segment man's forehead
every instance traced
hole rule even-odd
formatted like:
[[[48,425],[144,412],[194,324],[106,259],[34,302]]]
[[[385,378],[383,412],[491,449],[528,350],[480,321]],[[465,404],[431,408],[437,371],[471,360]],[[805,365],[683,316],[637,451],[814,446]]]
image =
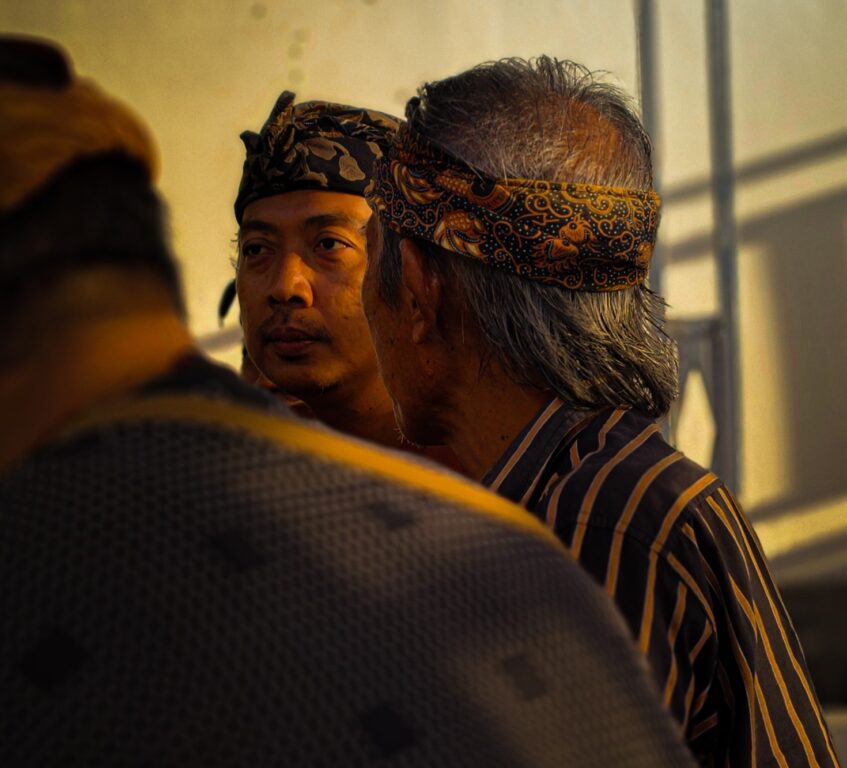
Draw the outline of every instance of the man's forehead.
[[[344,226],[363,231],[371,215],[371,210],[363,197],[347,193],[319,190],[296,190],[262,198],[253,202],[246,207],[240,231],[252,229],[266,229],[280,227],[318,227],[324,225]]]

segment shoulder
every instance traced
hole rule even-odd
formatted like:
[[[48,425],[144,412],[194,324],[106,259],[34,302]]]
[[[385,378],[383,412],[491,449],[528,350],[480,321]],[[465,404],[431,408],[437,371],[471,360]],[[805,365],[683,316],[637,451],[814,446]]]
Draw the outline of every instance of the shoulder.
[[[268,411],[284,411],[286,407],[275,397],[260,387],[248,383],[231,369],[217,363],[198,353],[190,353],[177,360],[168,372],[144,385],[139,391],[139,396],[146,397],[167,394],[193,394],[219,398]]]
[[[651,547],[675,538],[679,529],[697,515],[706,497],[724,487],[717,476],[689,459],[665,441],[659,424],[640,411],[620,409],[602,414],[577,437],[570,453],[572,466],[553,483],[544,498],[542,514],[551,522],[555,519],[557,527],[579,525],[608,528],[622,534],[636,537]]]

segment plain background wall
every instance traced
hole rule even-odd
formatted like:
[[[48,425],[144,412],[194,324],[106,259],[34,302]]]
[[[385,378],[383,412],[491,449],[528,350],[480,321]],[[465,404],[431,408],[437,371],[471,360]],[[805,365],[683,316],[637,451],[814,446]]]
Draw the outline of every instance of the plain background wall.
[[[399,113],[418,85],[487,59],[544,52],[603,69],[634,95],[639,90],[634,0],[354,0],[189,2],[154,0],[126,5],[108,0],[7,0],[0,8],[0,29],[54,37],[68,48],[78,69],[130,103],[148,120],[160,143],[163,165],[161,189],[171,206],[175,248],[183,267],[192,328],[209,351],[234,365],[239,353],[236,307],[223,334],[217,329],[216,308],[222,288],[231,276],[235,222],[231,211],[243,158],[240,131],[260,128],[280,90],[290,88],[302,99],[325,98]],[[790,548],[843,548],[847,517],[847,364],[847,97],[843,82],[847,69],[847,2],[843,0],[729,0],[735,162],[738,174],[737,202],[741,333],[742,498],[774,559]],[[666,201],[660,238],[670,263],[663,279],[673,317],[699,317],[717,311],[712,253],[704,0],[656,0],[659,116],[658,155]],[[705,461],[710,448],[708,405],[692,391],[682,447]]]

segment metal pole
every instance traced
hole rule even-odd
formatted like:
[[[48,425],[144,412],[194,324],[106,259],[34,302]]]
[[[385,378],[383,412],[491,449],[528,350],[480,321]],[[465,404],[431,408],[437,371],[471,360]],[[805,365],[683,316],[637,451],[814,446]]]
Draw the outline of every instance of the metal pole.
[[[661,195],[659,151],[660,138],[658,108],[658,84],[656,60],[656,38],[655,5],[654,0],[636,0],[636,28],[638,52],[639,76],[642,122],[653,143],[654,187]],[[657,242],[652,259],[650,273],[650,289],[661,295],[662,285],[662,271],[664,256],[661,244]]]
[[[713,237],[719,280],[720,311],[723,322],[725,347],[723,383],[726,409],[718,428],[715,465],[727,483],[736,493],[740,492],[741,447],[739,394],[740,390],[738,312],[737,243],[735,213],[735,184],[733,163],[729,26],[727,0],[706,0],[706,21],[710,123],[713,217]]]

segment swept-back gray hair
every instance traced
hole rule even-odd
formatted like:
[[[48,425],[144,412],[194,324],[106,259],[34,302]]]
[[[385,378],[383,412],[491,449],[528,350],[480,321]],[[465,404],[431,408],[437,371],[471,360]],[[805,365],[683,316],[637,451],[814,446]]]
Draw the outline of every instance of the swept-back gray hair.
[[[411,127],[455,156],[489,175],[648,189],[652,187],[651,143],[627,96],[580,65],[543,56],[531,61],[513,58],[484,64],[453,77],[424,85],[407,106],[406,115]],[[677,394],[678,372],[675,344],[662,331],[665,301],[642,286],[613,292],[593,293],[540,284],[496,270],[418,239],[430,265],[455,286],[485,345],[484,360],[495,358],[513,380],[521,384],[554,390],[571,408],[586,409],[609,406],[633,406],[656,416],[664,414]],[[401,274],[400,237],[383,224],[379,282],[382,299],[396,307]]]

